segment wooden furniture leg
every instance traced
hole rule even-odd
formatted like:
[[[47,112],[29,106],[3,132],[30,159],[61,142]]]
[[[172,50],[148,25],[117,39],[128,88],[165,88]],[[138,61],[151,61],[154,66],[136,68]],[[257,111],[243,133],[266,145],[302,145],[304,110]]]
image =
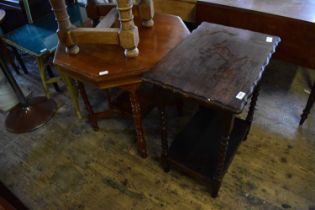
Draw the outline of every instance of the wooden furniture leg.
[[[256,104],[259,94],[261,82],[259,82],[255,88],[255,89],[251,98],[251,100],[249,110],[245,121],[249,124],[249,128],[245,138],[243,139],[246,140],[247,138],[247,136],[250,131],[251,125],[252,123],[255,110]]]
[[[95,132],[99,130],[99,126],[98,126],[96,113],[94,112],[87,95],[84,84],[82,82],[78,82],[78,87],[84,103],[87,111],[88,113],[88,121],[90,125],[91,125]]]
[[[38,57],[36,58],[37,60],[38,67],[40,75],[40,76],[44,90],[45,94],[48,97],[46,98],[50,98],[50,96],[47,83],[46,82],[47,79],[46,76],[45,68],[46,70],[45,63],[45,59],[42,57]]]
[[[303,125],[304,121],[306,120],[315,101],[315,81],[312,87],[311,92],[306,105],[305,109],[304,109],[302,114],[301,117],[299,124],[299,125]]]
[[[219,189],[220,189],[222,181],[225,171],[225,163],[228,146],[230,138],[230,135],[234,126],[234,116],[232,113],[228,113],[224,112],[226,113],[222,113],[222,131],[220,143],[219,147],[218,160],[217,158],[216,170],[213,177],[214,182],[213,189],[211,193],[212,197],[217,197]]]
[[[78,99],[78,92],[74,84],[74,83],[73,79],[72,79],[66,75],[61,72],[63,71],[59,71],[58,67],[56,67],[60,75],[60,76],[66,87],[71,99],[73,107],[74,107],[76,114],[78,118],[78,119],[82,119],[81,110],[80,112],[80,107]]]
[[[154,9],[153,0],[142,0],[139,6],[140,7],[141,17],[143,21],[142,20],[142,25],[146,27],[152,27],[154,24],[153,18],[154,16]]]
[[[50,92],[49,94],[48,84],[53,84],[55,89],[57,92],[61,92],[61,91],[57,83],[61,81],[62,80],[61,77],[58,77],[54,75],[48,63],[48,61],[50,54],[45,54],[45,55],[38,57],[37,58],[37,62],[40,75],[45,94],[49,99],[50,97]],[[47,79],[47,74],[50,77],[48,78]]]
[[[133,85],[126,86],[122,89],[126,89],[129,93],[129,96],[131,105],[134,123],[137,137],[138,151],[141,156],[141,157],[146,158],[147,156],[146,144],[144,139],[144,135],[142,125],[141,107],[140,105],[138,89],[139,91],[139,84],[135,84]]]
[[[47,68],[48,77],[49,76],[50,78],[54,78],[55,76],[50,66],[51,65],[47,65],[46,69]],[[60,93],[61,91],[60,87],[59,87],[58,83],[54,82],[53,85],[56,91]]]
[[[168,148],[167,131],[167,119],[165,110],[165,106],[161,105],[158,107],[160,114],[160,124],[161,142],[161,149],[162,147],[161,154],[161,164],[165,172],[169,172],[170,168],[169,164],[167,160],[168,154]]]

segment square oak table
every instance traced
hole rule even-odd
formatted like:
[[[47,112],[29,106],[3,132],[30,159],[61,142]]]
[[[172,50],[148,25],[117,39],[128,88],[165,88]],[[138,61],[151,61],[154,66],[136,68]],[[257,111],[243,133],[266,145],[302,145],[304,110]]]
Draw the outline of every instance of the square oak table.
[[[180,18],[176,16],[163,14],[156,14],[154,18],[155,25],[151,28],[147,28],[139,27],[140,42],[138,47],[141,54],[135,58],[128,58],[124,56],[123,49],[119,46],[115,45],[87,44],[80,45],[80,52],[76,55],[69,55],[64,51],[64,47],[59,45],[56,51],[54,59],[54,64],[58,66],[60,71],[71,78],[75,79],[79,81],[81,94],[88,110],[88,117],[92,126],[95,126],[97,118],[109,117],[112,113],[110,109],[106,112],[94,113],[89,102],[81,82],[90,84],[100,89],[119,88],[128,92],[137,136],[138,146],[138,151],[142,157],[146,157],[147,155],[141,120],[141,111],[138,92],[141,81],[140,78],[143,73],[149,70],[169,52],[173,48],[183,40],[190,33]],[[69,90],[72,95],[73,101],[75,101],[73,90]],[[140,21],[136,21],[140,26]],[[101,73],[106,71],[106,75]]]
[[[246,138],[250,128],[258,95],[260,81],[271,56],[279,42],[280,38],[250,31],[203,22],[188,38],[175,48],[149,72],[143,76],[143,80],[178,93],[186,97],[194,99],[201,103],[199,110],[185,128],[177,135],[169,150],[166,135],[166,118],[164,108],[160,104],[162,141],[162,164],[166,172],[171,165],[208,184],[212,191],[212,196],[216,197],[220,187],[222,179],[233,157],[240,142]],[[252,97],[248,115],[245,121],[234,116],[241,113],[250,97]]]

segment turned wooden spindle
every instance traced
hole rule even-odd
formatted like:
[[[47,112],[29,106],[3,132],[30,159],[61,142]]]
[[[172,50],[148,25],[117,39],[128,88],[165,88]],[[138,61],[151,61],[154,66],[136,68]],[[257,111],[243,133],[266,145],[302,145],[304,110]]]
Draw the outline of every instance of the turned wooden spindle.
[[[142,25],[145,27],[152,27],[154,24],[153,18],[154,16],[154,7],[153,0],[142,0],[140,4],[139,4],[141,15],[142,21]]]
[[[62,43],[66,46],[66,52],[71,54],[75,54],[79,53],[79,48],[73,41],[70,35],[69,36],[69,31],[74,28],[75,28],[70,21],[70,18],[67,11],[67,7],[65,3],[65,0],[50,0],[50,3],[54,12],[58,25],[57,33],[60,41]]]
[[[139,52],[137,47],[139,43],[139,34],[138,29],[133,20],[134,18],[132,11],[133,4],[133,0],[117,0],[117,9],[119,14],[120,28],[99,27],[93,28],[77,28],[71,24],[66,8],[65,0],[50,0],[51,5],[54,11],[58,24],[58,31],[57,31],[60,42],[66,46],[66,52],[70,54],[75,54],[79,53],[79,47],[76,45],[81,43],[98,44],[115,44],[119,45],[124,48],[124,52],[125,56],[130,57],[134,57],[138,56]],[[109,15],[105,17],[105,22],[110,20],[114,20],[112,15],[115,15],[115,11],[109,13]]]
[[[120,27],[119,36],[120,44],[125,50],[124,52],[125,56],[130,57],[134,57],[138,56],[139,52],[138,48],[137,47],[139,43],[139,34],[137,26],[135,26],[133,19],[134,18],[132,13],[133,1],[131,0],[117,0],[117,9],[119,13]]]

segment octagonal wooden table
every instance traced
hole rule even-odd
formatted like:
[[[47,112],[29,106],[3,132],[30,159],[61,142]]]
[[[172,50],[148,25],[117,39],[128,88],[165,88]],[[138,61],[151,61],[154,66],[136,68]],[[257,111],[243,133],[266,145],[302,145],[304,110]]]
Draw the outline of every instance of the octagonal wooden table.
[[[133,118],[137,136],[138,150],[142,158],[147,156],[146,146],[143,133],[141,111],[138,92],[141,81],[140,76],[152,68],[163,57],[173,48],[183,40],[190,33],[180,18],[176,16],[163,14],[157,14],[154,19],[155,23],[154,27],[150,28],[139,27],[140,43],[138,47],[140,51],[139,57],[133,58],[128,58],[124,56],[122,47],[111,45],[100,45],[88,44],[80,45],[80,53],[74,56],[66,54],[63,46],[58,46],[55,55],[54,64],[57,65],[62,74],[66,75],[70,78],[77,80],[81,82],[90,84],[100,89],[106,89],[116,87],[125,90],[129,93],[129,97],[131,105]],[[98,113],[94,113],[90,106],[83,89],[83,98],[89,110],[88,120],[96,122],[97,118],[109,116],[108,112]],[[71,87],[71,81],[68,81],[68,88],[74,103],[78,103],[75,99],[76,90]]]

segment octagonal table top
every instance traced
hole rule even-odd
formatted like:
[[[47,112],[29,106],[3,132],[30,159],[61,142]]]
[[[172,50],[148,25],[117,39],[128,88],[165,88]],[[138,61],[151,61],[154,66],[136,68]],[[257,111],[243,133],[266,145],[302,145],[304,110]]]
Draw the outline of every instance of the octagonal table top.
[[[154,18],[155,25],[151,28],[147,28],[139,27],[140,42],[138,47],[140,52],[136,58],[128,58],[124,56],[123,50],[120,46],[114,45],[88,44],[83,44],[79,45],[81,51],[76,55],[69,55],[65,53],[64,46],[60,45],[57,48],[54,60],[54,64],[60,67],[62,71],[71,77],[81,81],[90,83],[99,88],[105,88],[117,86],[134,82],[139,82],[141,74],[149,70],[157,63],[173,48],[178,44],[186,37],[190,34],[190,32],[179,17],[165,14],[156,14]],[[108,74],[104,75],[99,74],[103,71],[108,71]]]

